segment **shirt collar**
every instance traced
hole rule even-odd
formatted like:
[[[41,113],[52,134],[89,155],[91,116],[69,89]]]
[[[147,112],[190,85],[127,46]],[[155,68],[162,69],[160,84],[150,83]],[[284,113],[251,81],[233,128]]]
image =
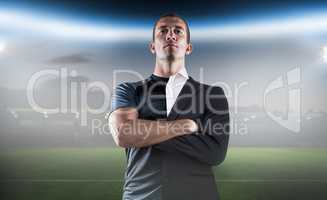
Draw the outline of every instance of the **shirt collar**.
[[[183,67],[179,70],[178,74],[179,74],[186,78],[187,80],[189,78],[188,75],[187,71],[185,67]]]
[[[171,76],[170,75],[170,79],[172,79],[174,81],[176,79],[177,75],[181,76],[187,80],[189,77],[187,71],[185,67],[182,67],[177,73]]]
[[[179,77],[182,77],[186,79],[186,80],[190,78],[189,77],[187,71],[185,67],[182,67],[178,72],[168,78],[169,77],[165,78],[167,77],[161,77],[154,74],[153,73],[150,77],[151,79],[164,81],[166,82],[171,79],[174,81],[175,80],[177,75],[179,75]]]

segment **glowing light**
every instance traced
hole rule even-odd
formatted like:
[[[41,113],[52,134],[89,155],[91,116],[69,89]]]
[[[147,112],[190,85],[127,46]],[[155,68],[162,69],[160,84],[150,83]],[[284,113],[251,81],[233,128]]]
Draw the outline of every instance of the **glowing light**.
[[[228,25],[219,27],[208,27],[205,31],[197,29],[191,32],[197,35],[202,39],[210,39],[219,38],[223,39],[230,38],[250,38],[267,37],[285,35],[313,34],[316,33],[327,32],[327,14],[316,14],[314,15],[308,15],[300,17],[294,18],[277,19],[268,21],[260,22],[255,22],[243,24]]]
[[[322,47],[322,57],[324,62],[327,63],[327,46],[323,46],[325,47]]]
[[[0,11],[0,27],[12,28],[10,29],[21,30],[33,31],[36,33],[46,33],[57,36],[63,37],[67,37],[71,39],[78,39],[101,40],[112,40],[141,39],[150,38],[151,32],[143,29],[138,29],[124,28],[105,26],[98,26],[86,24],[70,23],[69,22],[50,19],[46,19],[45,17],[38,17],[31,15],[17,12],[9,11]]]
[[[145,27],[135,28],[119,26],[111,26],[109,25],[103,26],[92,24],[84,24],[57,20],[48,18],[44,16],[40,16],[9,10],[0,10],[0,28],[31,31],[44,34],[44,33],[62,37],[67,37],[70,39],[105,40],[115,41],[124,40],[138,40],[147,41],[151,40],[151,26]],[[245,23],[218,25],[214,25],[203,27],[191,27],[192,31],[192,39],[197,40],[233,39],[238,38],[249,38],[268,37],[282,35],[294,35],[327,32],[327,15],[325,11],[320,13],[310,14],[294,17],[267,20],[263,21],[254,21]]]
[[[5,51],[6,47],[6,46],[5,42],[0,41],[0,53],[4,51]]]

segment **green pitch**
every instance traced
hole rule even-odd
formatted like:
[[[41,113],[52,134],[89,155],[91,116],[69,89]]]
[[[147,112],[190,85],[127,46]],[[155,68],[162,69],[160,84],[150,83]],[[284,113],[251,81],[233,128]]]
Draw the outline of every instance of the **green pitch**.
[[[55,148],[51,149],[24,149],[12,151],[1,151],[0,156],[0,183],[1,199],[14,200],[18,199],[25,200],[66,200],[103,199],[110,200],[121,199],[122,179],[126,162],[124,150],[116,148]],[[327,199],[327,149],[311,148],[230,148],[226,159],[222,165],[214,168],[220,193],[223,200],[258,200],[269,199],[273,200],[288,199]]]

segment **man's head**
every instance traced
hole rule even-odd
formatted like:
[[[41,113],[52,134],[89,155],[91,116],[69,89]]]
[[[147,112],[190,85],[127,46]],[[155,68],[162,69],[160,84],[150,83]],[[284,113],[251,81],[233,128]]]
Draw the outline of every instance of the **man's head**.
[[[152,37],[153,42],[155,39],[155,31],[159,21],[163,18],[168,17],[178,18],[182,21],[183,21],[186,27],[187,41],[187,43],[190,43],[190,31],[187,21],[183,18],[173,13],[168,13],[170,14],[165,14],[161,16],[160,17],[155,23],[153,28]]]
[[[150,49],[152,53],[156,54],[157,58],[162,59],[172,59],[183,58],[192,52],[192,46],[190,42],[190,34],[189,27],[186,21],[182,18],[175,14],[167,14],[160,17],[155,23],[153,30],[153,38],[150,44]]]

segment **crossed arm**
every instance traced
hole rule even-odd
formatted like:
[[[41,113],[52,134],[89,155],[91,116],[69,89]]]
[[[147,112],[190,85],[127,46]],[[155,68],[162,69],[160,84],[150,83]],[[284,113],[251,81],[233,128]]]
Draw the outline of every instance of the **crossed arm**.
[[[229,128],[229,116],[228,103],[223,91],[220,87],[212,87],[209,89],[210,93],[209,98],[206,106],[206,110],[199,124],[199,130],[192,134],[184,135],[168,140],[158,144],[154,145],[154,147],[163,151],[171,153],[181,153],[191,158],[206,164],[211,165],[218,165],[223,162],[226,156],[228,146],[230,126]],[[215,97],[217,98],[210,98]]]
[[[137,110],[131,107],[129,108],[119,108],[111,113],[108,118],[109,123],[109,127],[112,134],[115,142],[118,146],[126,148],[129,147],[143,147],[152,145],[157,144],[175,137],[183,135],[190,134],[198,130],[197,124],[193,120],[187,119],[176,120],[172,121],[162,120],[147,120],[139,119]]]

